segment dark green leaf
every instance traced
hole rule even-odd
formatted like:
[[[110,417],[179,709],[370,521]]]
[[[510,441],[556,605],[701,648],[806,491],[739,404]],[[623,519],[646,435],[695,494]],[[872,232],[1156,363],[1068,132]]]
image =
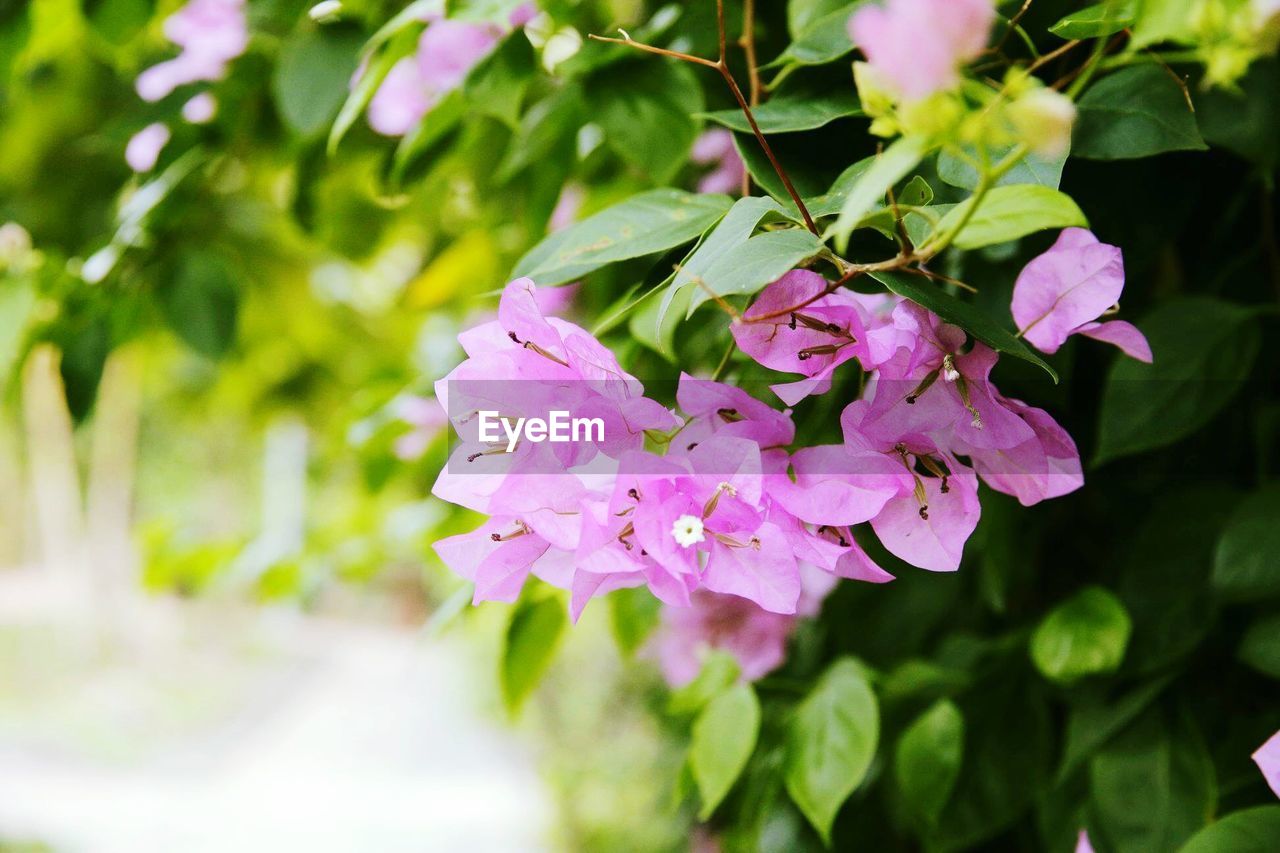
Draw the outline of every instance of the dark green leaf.
[[[1217,87],[1197,93],[1197,121],[1205,140],[1214,145],[1223,147],[1272,172],[1280,162],[1280,61],[1273,58],[1254,62],[1246,75],[1239,83],[1240,92]]]
[[[790,0],[787,4],[787,15],[788,31],[793,39],[803,33],[814,22],[825,15],[847,6],[849,0]]]
[[[806,65],[820,65],[837,60],[853,50],[853,45],[848,34],[847,23],[852,10],[861,3],[856,1],[813,20],[770,66],[777,66],[789,64]]]
[[[766,102],[752,111],[761,132],[767,134],[795,132],[815,129],[841,118],[861,115],[860,103],[851,91],[807,98],[780,98]],[[751,133],[752,129],[741,110],[733,109],[701,114],[701,117],[742,133]]]
[[[891,291],[928,309],[946,321],[962,328],[971,335],[996,350],[1026,360],[1043,368],[1057,382],[1057,374],[1046,362],[1034,353],[1018,338],[977,307],[948,294],[922,277],[899,272],[873,272],[872,276],[883,283]]]
[[[844,658],[834,663],[796,710],[787,731],[785,770],[786,787],[793,800],[823,838],[829,840],[831,826],[840,807],[866,775],[877,747],[879,732],[879,713],[876,698],[868,682],[864,667],[854,659]]]
[[[1131,621],[1122,603],[1109,590],[1094,586],[1083,590],[1051,611],[1036,629],[1031,639],[1031,656],[1038,670],[1049,679],[1064,683],[1070,683],[1085,676],[1114,671],[1122,662],[1131,630]]]
[[[580,89],[574,86],[566,86],[550,96],[541,100],[526,112],[505,156],[496,169],[497,181],[505,181],[531,165],[549,159],[559,159],[571,163],[574,158],[574,140],[582,122],[583,107]]]
[[[919,717],[906,729],[898,742],[894,760],[894,768],[898,786],[911,812],[929,824],[935,823],[952,792],[961,767],[964,742],[964,719],[959,709],[949,700],[944,699],[937,702]]]
[[[75,329],[67,340],[61,342],[62,353],[59,367],[68,409],[74,422],[79,423],[87,417],[94,404],[103,373],[105,362],[111,348],[110,330],[105,318],[95,317]]]
[[[1244,499],[1237,508],[1219,541],[1214,560],[1213,586],[1223,598],[1233,601],[1248,601],[1280,595],[1280,484],[1271,484]]]
[[[1130,358],[1117,358],[1109,372],[1104,389],[1095,464],[1173,444],[1200,429],[1222,409],[1238,391],[1249,372],[1259,348],[1259,335],[1252,310],[1205,297],[1175,299],[1160,306],[1139,324],[1151,345],[1155,363],[1149,365]]]
[[[1280,805],[1265,805],[1233,812],[1198,832],[1180,849],[1179,853],[1274,853],[1280,834]]]
[[[1049,31],[1067,40],[1096,38],[1118,32],[1132,25],[1137,12],[1135,0],[1108,0],[1068,14],[1050,27]]]
[[[298,29],[284,41],[272,80],[272,91],[284,123],[297,135],[307,138],[320,133],[333,117],[346,97],[348,84],[357,66],[362,39],[353,31],[307,25]]]
[[[887,191],[913,170],[928,151],[929,145],[927,138],[913,136],[904,136],[895,141],[857,175],[857,180],[848,191],[836,222],[828,230],[826,237],[834,236],[838,246],[842,246],[864,215],[877,205],[882,204]]]
[[[219,256],[202,251],[188,253],[182,257],[171,281],[162,287],[159,295],[161,308],[167,323],[182,340],[199,353],[212,358],[219,358],[230,348],[235,338],[240,298],[239,288],[229,265]]]
[[[1066,743],[1062,762],[1058,775],[1059,783],[1065,782],[1077,768],[1108,740],[1142,713],[1168,685],[1173,676],[1165,675],[1153,679],[1110,701],[1096,695],[1091,696],[1072,708],[1066,725]]]
[[[1193,722],[1185,715],[1170,716],[1155,707],[1096,754],[1090,763],[1091,810],[1090,833],[1109,849],[1121,853],[1148,853],[1159,850],[1174,850],[1206,823],[1217,799],[1213,763]]]
[[[684,164],[698,130],[693,115],[703,109],[702,89],[692,69],[681,63],[638,60],[605,68],[590,77],[584,90],[587,109],[593,120],[604,130],[606,141],[622,159],[643,172],[656,184],[666,184]]]
[[[514,277],[528,276],[542,286],[559,284],[579,278],[605,265],[666,250],[694,240],[725,214],[732,205],[728,197],[719,195],[696,195],[672,189],[657,189],[634,196],[545,239],[518,261]]]
[[[568,618],[563,604],[557,597],[546,597],[532,601],[523,601],[518,604],[507,629],[500,666],[500,680],[504,702],[512,713],[518,710],[549,668],[568,625]]]
[[[690,767],[703,803],[699,813],[700,820],[708,819],[732,787],[744,768],[754,749],[759,731],[761,715],[760,704],[750,684],[740,683],[717,695],[702,711],[693,724],[689,758]]]
[[[468,75],[462,88],[467,104],[471,109],[498,119],[513,128],[517,128],[524,95],[537,71],[536,58],[531,44],[521,31],[504,39],[501,45],[475,67]]]
[[[1260,619],[1251,624],[1242,641],[1237,654],[1240,660],[1262,673],[1276,679],[1280,679],[1280,614],[1274,614],[1265,618]]]
[[[1145,157],[1169,151],[1206,149],[1197,128],[1195,117],[1184,93],[1172,76],[1156,64],[1144,64],[1114,72],[1091,86],[1078,103],[1079,113],[1073,136],[1072,155],[1088,159],[1113,160]]]

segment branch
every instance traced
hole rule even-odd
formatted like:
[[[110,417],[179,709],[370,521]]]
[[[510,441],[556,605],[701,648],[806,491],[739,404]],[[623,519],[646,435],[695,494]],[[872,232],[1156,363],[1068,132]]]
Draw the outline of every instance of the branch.
[[[650,45],[635,41],[624,30],[622,39],[588,35],[591,40],[624,45],[644,51],[716,69],[725,81],[743,113],[754,135],[810,231],[816,235],[821,236],[817,226],[786,172],[778,160],[756,121],[750,105],[729,69],[726,59],[726,37],[723,0],[717,0],[717,21],[720,58],[715,61],[692,55]]]

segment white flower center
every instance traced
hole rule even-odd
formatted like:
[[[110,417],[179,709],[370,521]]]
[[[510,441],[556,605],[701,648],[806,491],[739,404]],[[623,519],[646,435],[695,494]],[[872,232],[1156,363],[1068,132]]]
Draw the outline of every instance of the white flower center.
[[[703,521],[698,517],[686,514],[679,517],[674,523],[672,529],[672,534],[677,543],[683,547],[690,547],[705,540]]]

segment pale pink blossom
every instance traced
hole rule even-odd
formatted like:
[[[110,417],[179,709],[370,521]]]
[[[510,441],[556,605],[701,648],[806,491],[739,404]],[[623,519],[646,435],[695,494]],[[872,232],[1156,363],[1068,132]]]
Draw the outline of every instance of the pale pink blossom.
[[[1086,228],[1067,228],[1047,251],[1028,262],[1016,279],[1011,306],[1013,317],[1024,339],[1042,351],[1051,354],[1057,351],[1071,334],[1080,334],[1113,344],[1132,357],[1148,363],[1153,360],[1150,347],[1142,333],[1129,323],[1122,321],[1096,322],[1098,318],[1110,312],[1118,305],[1125,281],[1122,253],[1118,247],[1102,243]]]
[[[195,82],[220,80],[224,75],[228,64],[243,53],[248,44],[248,32],[243,0],[191,0],[164,21],[164,32],[167,38],[182,49],[177,57],[150,67],[138,76],[135,86],[139,96],[148,101],[156,101],[165,97],[177,88]]]
[[[145,127],[132,136],[126,146],[125,159],[127,163],[134,172],[147,172],[154,168],[161,152],[171,138],[171,132],[164,123],[154,123]]]
[[[980,54],[986,45],[996,12],[992,0],[888,0],[883,4],[866,4],[859,7],[849,19],[848,28],[851,39],[864,53],[877,78],[902,100],[913,101],[958,85],[960,67]]]
[[[702,133],[695,142],[691,152],[691,158],[694,163],[712,169],[699,180],[697,188],[700,193],[735,193],[740,191],[746,171],[745,165],[734,145],[732,132],[723,128],[713,128]]]
[[[1253,754],[1252,758],[1258,766],[1269,786],[1276,796],[1280,798],[1280,730],[1270,738]]]

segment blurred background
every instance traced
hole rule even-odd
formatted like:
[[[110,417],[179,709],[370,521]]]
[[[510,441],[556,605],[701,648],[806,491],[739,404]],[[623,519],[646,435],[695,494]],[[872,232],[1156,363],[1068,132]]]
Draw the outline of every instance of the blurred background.
[[[456,332],[484,316],[514,259],[545,232],[558,202],[562,218],[606,204],[649,181],[602,152],[533,158],[513,113],[448,121],[406,150],[354,116],[335,156],[326,151],[333,122],[359,79],[364,44],[407,3],[354,0],[319,24],[303,2],[214,0],[243,17],[242,38],[170,92],[149,91],[141,74],[158,64],[216,51],[208,34],[187,43],[164,21],[184,6],[175,0],[3,0],[0,5],[0,851],[346,850],[656,848],[674,845],[677,829],[662,822],[679,759],[643,709],[657,676],[643,668],[624,674],[603,614],[590,611],[565,643],[536,698],[500,691],[498,650],[511,607],[467,608],[470,592],[436,563],[427,544],[476,522],[427,497],[445,444],[429,385],[457,362]],[[588,198],[571,186],[573,169],[618,171]],[[634,3],[585,3],[587,19],[628,21]]]

